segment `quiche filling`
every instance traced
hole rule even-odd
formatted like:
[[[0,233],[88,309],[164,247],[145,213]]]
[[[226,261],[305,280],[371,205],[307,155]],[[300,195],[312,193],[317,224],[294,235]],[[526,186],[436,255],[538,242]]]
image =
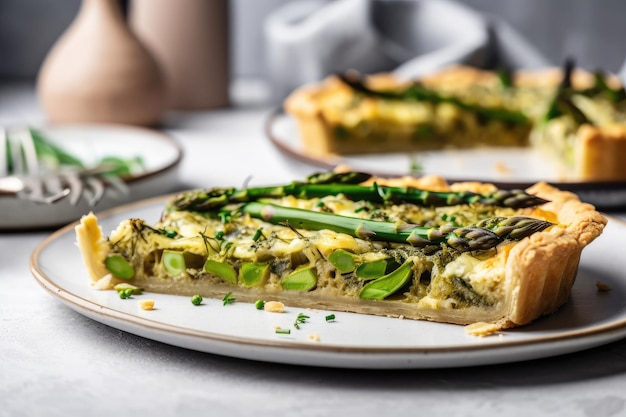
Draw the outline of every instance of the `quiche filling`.
[[[618,81],[601,73],[591,74],[576,69],[569,63],[562,71],[503,74],[464,67],[454,67],[415,81],[401,80],[390,74],[380,74],[362,78],[354,74],[332,76],[317,85],[305,86],[295,91],[285,102],[285,110],[296,118],[306,152],[318,155],[393,152],[410,152],[458,148],[497,147],[534,147],[552,156],[564,180],[626,180],[626,171],[619,162],[626,154],[626,92]]]
[[[94,284],[105,280],[110,287],[123,281],[156,292],[220,297],[230,291],[241,301],[254,301],[260,298],[282,300],[297,306],[327,308],[367,313],[465,324],[481,320],[490,320],[506,326],[521,324],[504,317],[511,299],[511,283],[507,276],[512,250],[521,243],[566,226],[560,224],[559,216],[543,206],[554,204],[544,198],[519,190],[505,191],[484,185],[468,184],[476,191],[428,190],[405,186],[415,179],[402,179],[404,183],[364,180],[363,174],[346,173],[334,175],[320,183],[317,175],[302,183],[246,190],[224,189],[197,190],[177,196],[169,201],[160,220],[152,226],[141,219],[127,219],[106,237],[101,236],[94,215],[86,216],[76,230],[80,247]],[[601,216],[596,216],[597,229],[584,239],[596,237],[603,225]]]

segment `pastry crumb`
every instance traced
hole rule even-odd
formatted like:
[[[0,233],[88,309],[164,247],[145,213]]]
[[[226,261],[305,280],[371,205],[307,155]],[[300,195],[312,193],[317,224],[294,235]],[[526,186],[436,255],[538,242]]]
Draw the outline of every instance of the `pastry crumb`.
[[[495,164],[494,167],[495,172],[502,175],[509,175],[513,172],[512,171],[505,163],[500,161]]]
[[[596,287],[599,292],[604,292],[612,290],[610,285],[600,281],[596,281]]]
[[[398,315],[398,319],[403,320],[404,319],[404,315],[400,315],[399,317]]]
[[[265,303],[264,308],[265,311],[276,313],[283,313],[284,311],[284,305],[282,302],[276,301],[269,301]]]
[[[145,299],[143,300],[139,300],[138,303],[139,307],[144,310],[152,310],[154,309],[155,301],[151,299]]]
[[[113,289],[116,282],[112,274],[107,274],[102,277],[93,283],[93,287],[99,290],[109,290]]]
[[[277,324],[273,324],[275,325],[272,325],[272,328],[276,330],[276,329],[280,329],[281,327],[281,326]]]
[[[485,337],[496,333],[500,328],[497,324],[481,322],[478,322],[465,326],[465,330],[467,334],[478,337]]]
[[[320,335],[316,333],[312,333],[307,336],[308,340],[312,341],[313,342],[320,342]]]

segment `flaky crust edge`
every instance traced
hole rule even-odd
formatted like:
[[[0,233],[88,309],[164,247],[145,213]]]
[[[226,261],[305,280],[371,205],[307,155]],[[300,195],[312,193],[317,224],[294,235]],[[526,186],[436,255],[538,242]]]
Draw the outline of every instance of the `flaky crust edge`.
[[[544,182],[539,182],[526,190],[531,193],[542,197],[551,201],[538,209],[555,213],[557,225],[539,233],[534,234],[516,244],[510,252],[506,265],[507,304],[508,308],[505,317],[498,322],[502,328],[528,324],[538,317],[552,313],[567,301],[576,277],[582,250],[601,234],[607,222],[606,218],[591,205],[580,201],[576,195],[570,192],[562,191]]]

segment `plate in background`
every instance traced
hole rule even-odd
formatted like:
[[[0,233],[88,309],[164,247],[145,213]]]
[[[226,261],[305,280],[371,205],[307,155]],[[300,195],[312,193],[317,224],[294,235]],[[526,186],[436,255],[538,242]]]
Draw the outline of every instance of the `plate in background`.
[[[529,148],[485,148],[475,149],[375,154],[340,156],[325,156],[308,154],[301,143],[295,120],[280,109],[269,116],[266,125],[266,134],[273,145],[289,157],[325,169],[331,169],[340,165],[348,165],[352,170],[367,172],[381,176],[396,176],[432,174],[442,176],[451,182],[464,181],[476,181],[493,183],[500,188],[526,188],[539,181],[546,181],[559,188],[577,193],[581,199],[605,210],[626,207],[626,181],[608,182],[579,182],[563,181],[554,163],[539,151]],[[413,168],[417,165],[420,169],[418,174]]]
[[[117,125],[106,125],[73,125],[37,128],[50,140],[82,161],[88,166],[105,156],[115,156],[125,158],[141,157],[145,166],[144,171],[125,180],[129,190],[128,194],[121,194],[108,187],[102,200],[94,206],[90,206],[85,198],[81,198],[76,206],[71,205],[69,197],[50,205],[40,204],[20,199],[11,194],[0,195],[0,230],[6,231],[29,230],[57,227],[76,220],[90,211],[99,211],[141,199],[174,191],[178,180],[178,167],[182,158],[182,149],[172,138],[162,132],[145,128]]]

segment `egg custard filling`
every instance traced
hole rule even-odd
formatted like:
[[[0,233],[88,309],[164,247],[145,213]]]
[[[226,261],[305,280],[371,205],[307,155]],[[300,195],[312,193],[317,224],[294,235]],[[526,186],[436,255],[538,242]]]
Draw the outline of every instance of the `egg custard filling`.
[[[448,184],[439,177],[380,179],[356,172],[315,174],[301,182],[271,187],[194,190],[170,198],[159,221],[152,225],[141,219],[127,219],[105,237],[94,214],[85,215],[76,227],[77,241],[94,287],[109,290],[122,283],[152,292],[220,298],[229,293],[238,301],[275,300],[294,307],[315,308],[463,324],[486,322],[504,328],[527,324],[538,317],[553,312],[566,301],[575,278],[581,250],[601,233],[606,221],[591,205],[580,202],[576,196],[541,183],[526,190],[499,190],[491,184],[467,183]]]

